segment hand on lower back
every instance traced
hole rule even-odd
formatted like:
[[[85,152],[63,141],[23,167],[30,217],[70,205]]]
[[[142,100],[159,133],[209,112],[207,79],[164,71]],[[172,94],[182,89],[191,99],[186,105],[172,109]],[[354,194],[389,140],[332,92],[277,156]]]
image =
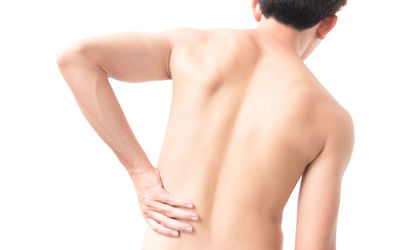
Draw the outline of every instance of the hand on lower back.
[[[174,219],[180,219],[196,221],[198,219],[192,219],[192,217],[198,218],[197,214],[193,212],[188,212],[178,207],[195,208],[192,202],[176,197],[169,193],[163,186],[159,171],[157,167],[152,167],[147,171],[143,172],[132,177],[137,194],[140,207],[143,215],[146,221],[153,230],[163,235],[173,237],[179,237],[179,232],[191,233],[193,229],[191,225],[186,223],[181,222]],[[189,227],[189,231],[185,230]],[[191,204],[191,207],[186,206]]]

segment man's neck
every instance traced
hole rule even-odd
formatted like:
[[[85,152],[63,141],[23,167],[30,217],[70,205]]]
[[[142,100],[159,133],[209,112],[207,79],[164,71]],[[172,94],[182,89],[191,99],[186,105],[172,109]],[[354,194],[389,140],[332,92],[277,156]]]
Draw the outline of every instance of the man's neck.
[[[305,38],[303,33],[287,25],[282,24],[271,18],[265,19],[263,16],[258,27],[254,30],[260,38],[271,46],[272,46],[282,51],[283,50],[297,55],[303,60],[303,55],[307,48],[307,42]]]

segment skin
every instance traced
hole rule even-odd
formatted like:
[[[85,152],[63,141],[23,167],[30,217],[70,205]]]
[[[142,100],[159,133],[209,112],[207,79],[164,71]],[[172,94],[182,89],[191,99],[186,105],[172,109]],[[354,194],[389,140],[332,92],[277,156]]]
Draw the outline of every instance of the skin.
[[[339,209],[341,181],[351,157],[354,143],[354,128],[351,116],[323,87],[303,62],[336,24],[337,16],[328,17],[313,27],[301,32],[261,15],[257,1],[253,0],[252,7],[255,19],[260,23],[256,29],[220,29],[204,30],[182,27],[157,33],[137,32],[124,32],[82,39],[63,48],[57,56],[57,63],[61,73],[73,93],[79,107],[96,132],[114,152],[132,178],[141,210],[148,226],[143,243],[143,250],[219,249],[282,249],[283,236],[281,226],[283,209],[295,185],[301,178],[296,229],[295,250],[335,249],[337,219]],[[109,83],[108,77],[131,83],[158,80],[173,80],[173,94],[168,125],[157,166],[152,165],[131,130]],[[193,204],[191,208],[186,207],[186,203]]]

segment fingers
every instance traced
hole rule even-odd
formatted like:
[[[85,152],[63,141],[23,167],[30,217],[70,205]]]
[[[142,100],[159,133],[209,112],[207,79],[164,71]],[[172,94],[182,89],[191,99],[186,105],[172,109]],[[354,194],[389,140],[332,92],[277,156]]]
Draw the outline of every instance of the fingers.
[[[189,233],[193,232],[193,227],[190,225],[170,218],[164,215],[157,212],[152,211],[148,211],[146,217],[155,220],[160,225],[168,229]],[[168,231],[167,233],[171,234],[172,233]],[[159,226],[156,227],[161,230]],[[164,231],[165,233],[165,229],[161,229]]]
[[[171,218],[174,218],[188,220],[197,221],[198,217],[196,213],[192,212],[190,212],[180,209],[174,207],[160,202],[149,200],[147,200],[146,205],[149,208],[154,211],[158,212],[167,216]]]
[[[172,230],[163,226],[159,224],[154,220],[151,218],[146,218],[146,220],[152,229],[158,233],[168,236],[177,237],[179,236],[179,232],[174,230]]]
[[[164,190],[165,191],[156,196],[156,198],[157,200],[170,205],[175,206],[190,208],[194,208],[194,204],[191,202],[174,196],[168,192]]]

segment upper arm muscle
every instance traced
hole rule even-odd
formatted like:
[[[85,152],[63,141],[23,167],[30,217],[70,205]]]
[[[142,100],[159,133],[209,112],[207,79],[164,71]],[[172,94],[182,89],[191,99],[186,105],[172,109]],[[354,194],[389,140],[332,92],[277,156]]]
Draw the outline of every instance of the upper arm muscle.
[[[339,208],[342,177],[351,157],[354,143],[354,132],[352,120],[349,114],[347,112],[334,121],[329,137],[324,148],[319,155],[307,168],[303,175],[300,188],[298,204],[296,235],[296,250],[329,249],[335,249],[337,217]]]
[[[92,37],[80,40],[79,42],[82,52],[107,72],[108,76],[121,81],[130,82],[140,82],[158,80],[166,80],[171,79],[169,68],[169,62],[172,51],[175,38],[182,32],[181,28],[177,28],[157,33],[145,32],[122,32]]]

